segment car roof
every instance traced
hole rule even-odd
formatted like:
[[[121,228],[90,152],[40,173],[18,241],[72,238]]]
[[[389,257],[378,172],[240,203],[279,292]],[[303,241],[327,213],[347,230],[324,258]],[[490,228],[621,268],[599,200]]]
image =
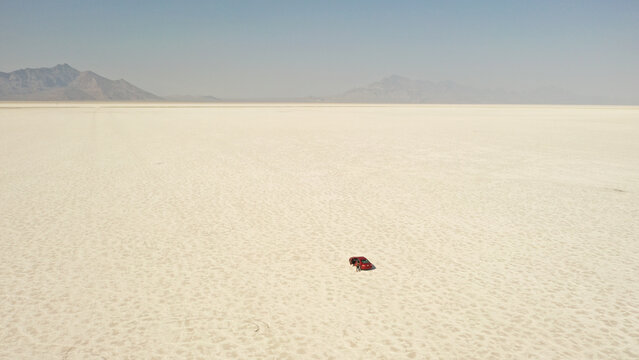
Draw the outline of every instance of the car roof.
[[[354,257],[355,259],[362,260],[367,260],[366,257],[359,256],[361,257]]]

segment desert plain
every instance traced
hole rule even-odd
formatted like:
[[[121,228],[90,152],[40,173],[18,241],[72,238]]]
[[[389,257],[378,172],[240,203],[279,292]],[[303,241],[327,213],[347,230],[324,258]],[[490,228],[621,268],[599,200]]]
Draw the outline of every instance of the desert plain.
[[[0,359],[223,359],[590,359],[639,359],[639,107],[598,106],[224,104],[0,103]],[[348,265],[349,256],[368,256],[376,269],[359,273]]]

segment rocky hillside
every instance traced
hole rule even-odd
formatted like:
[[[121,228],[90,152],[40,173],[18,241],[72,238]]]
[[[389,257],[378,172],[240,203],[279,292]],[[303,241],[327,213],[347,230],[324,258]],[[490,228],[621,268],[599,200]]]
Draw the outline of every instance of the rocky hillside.
[[[64,63],[51,68],[23,69],[8,73],[0,72],[0,100],[9,101],[13,100],[42,101],[159,101],[163,99],[137,87],[124,80],[110,80],[90,71],[81,72]]]

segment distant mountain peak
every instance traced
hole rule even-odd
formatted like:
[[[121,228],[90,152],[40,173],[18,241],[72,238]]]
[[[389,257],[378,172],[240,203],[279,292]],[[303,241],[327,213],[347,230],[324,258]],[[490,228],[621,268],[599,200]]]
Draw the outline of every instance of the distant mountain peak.
[[[23,69],[7,73],[0,73],[0,100],[24,100],[47,101],[82,101],[86,100],[109,101],[158,101],[163,99],[155,95],[136,87],[124,80],[110,80],[90,71],[81,72],[65,63],[49,68]]]
[[[434,81],[416,80],[394,74],[372,83],[352,89],[336,96],[325,98],[322,101],[365,103],[411,103],[420,104],[449,103],[453,104],[470,103],[539,104],[579,104],[603,102],[591,97],[579,96],[558,88],[542,88],[531,91],[525,91],[519,92],[500,90],[478,89],[466,86],[450,80],[432,82]]]
[[[65,69],[77,70],[72,67],[68,64],[66,63],[62,63],[64,64],[59,64],[54,67],[54,68]]]
[[[402,76],[396,75],[392,75],[387,77],[386,77],[375,83],[368,85],[371,86],[378,85],[387,86],[405,86],[410,84],[414,82],[415,81]]]
[[[386,103],[454,103],[475,101],[475,97],[472,93],[472,89],[464,87],[451,81],[443,82],[435,82],[419,80],[415,80],[402,76],[394,74],[368,85],[350,90],[343,94],[332,99],[332,100],[342,102]]]

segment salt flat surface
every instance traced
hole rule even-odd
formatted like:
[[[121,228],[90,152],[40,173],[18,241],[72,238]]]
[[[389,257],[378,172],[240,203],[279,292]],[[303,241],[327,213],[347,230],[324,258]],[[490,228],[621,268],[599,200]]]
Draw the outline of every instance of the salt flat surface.
[[[2,103],[0,113],[0,359],[176,358],[337,359],[459,358],[622,359],[639,358],[639,112],[638,107],[253,105],[32,104]],[[353,255],[366,255],[377,267],[373,271],[356,273],[346,262]]]

